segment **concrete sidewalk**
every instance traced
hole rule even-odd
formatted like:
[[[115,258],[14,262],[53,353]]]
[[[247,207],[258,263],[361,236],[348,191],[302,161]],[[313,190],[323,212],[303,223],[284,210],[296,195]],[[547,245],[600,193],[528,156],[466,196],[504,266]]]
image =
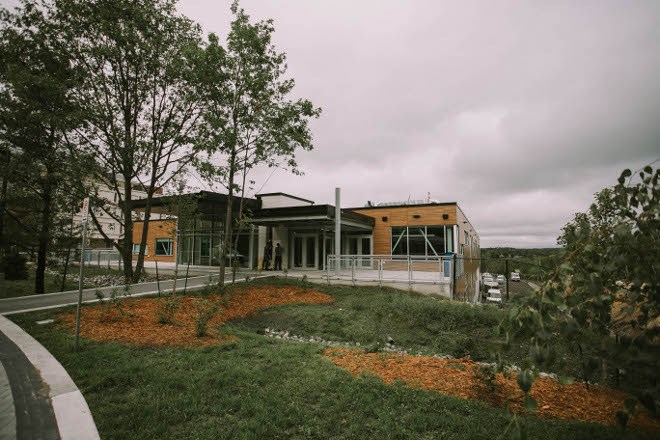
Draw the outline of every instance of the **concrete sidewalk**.
[[[71,291],[34,295],[12,298],[0,299],[0,314],[4,315],[64,306],[77,303],[78,291]],[[107,299],[114,289],[119,294],[129,294],[133,296],[144,296],[158,293],[158,282],[150,282],[130,285],[127,291],[124,286],[120,286],[83,289],[83,302],[92,302],[97,301],[96,291],[101,292]],[[183,279],[177,279],[177,292],[182,292],[185,286],[187,290],[196,290],[202,288],[210,282],[217,279],[217,275],[210,274],[189,278],[187,282]],[[172,292],[175,280],[162,280],[160,284],[160,293]],[[237,274],[237,280],[243,280],[248,273]],[[231,277],[230,273],[226,276]]]
[[[87,403],[75,384],[61,365],[41,344],[5,317],[0,316],[0,438],[9,440],[38,439],[69,440],[84,439],[95,440],[100,438]]]

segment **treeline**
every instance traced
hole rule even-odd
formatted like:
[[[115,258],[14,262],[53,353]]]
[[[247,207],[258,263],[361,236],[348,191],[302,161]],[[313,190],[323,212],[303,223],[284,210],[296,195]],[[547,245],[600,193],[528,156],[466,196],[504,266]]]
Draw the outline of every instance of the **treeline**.
[[[214,187],[224,188],[231,197],[244,193],[251,183],[249,173],[258,166],[276,166],[297,172],[296,151],[313,149],[309,120],[321,114],[308,99],[291,99],[295,82],[286,75],[286,58],[272,43],[273,21],[252,22],[236,1],[232,5],[233,20],[223,40],[213,34],[203,35],[200,25],[177,12],[174,0],[22,0],[14,10],[0,9],[0,248],[4,264],[27,256],[36,259],[36,293],[44,292],[44,272],[51,254],[68,251],[79,243],[79,222],[74,221],[85,197],[91,197],[91,221],[104,240],[120,252],[126,279],[136,281],[142,270],[153,196],[163,187],[179,187],[193,169]],[[134,187],[144,189],[147,198],[141,217],[145,222],[135,266],[133,262]],[[102,229],[101,216],[118,221],[123,234],[118,239]],[[226,221],[223,248],[225,255],[231,255],[233,221]],[[226,219],[237,217],[229,210]]]
[[[481,248],[481,269],[482,273],[487,272],[501,274],[506,274],[508,265],[508,272],[520,272],[523,279],[531,279],[537,281],[543,281],[548,274],[553,272],[560,263],[564,253],[563,248],[538,248],[528,249],[505,247],[497,247],[493,248]]]

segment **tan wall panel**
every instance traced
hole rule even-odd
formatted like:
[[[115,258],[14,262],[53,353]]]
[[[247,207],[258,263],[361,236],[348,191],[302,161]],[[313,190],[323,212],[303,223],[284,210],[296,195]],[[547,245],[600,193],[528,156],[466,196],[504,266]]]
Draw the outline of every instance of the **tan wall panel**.
[[[149,228],[147,234],[148,255],[145,255],[144,261],[174,262],[177,254],[175,237],[176,231],[176,220],[153,220],[149,222]],[[169,256],[155,256],[156,239],[169,239],[173,239],[173,255]],[[141,242],[144,222],[134,222],[133,243],[138,244]],[[133,259],[137,259],[137,255],[133,255]]]

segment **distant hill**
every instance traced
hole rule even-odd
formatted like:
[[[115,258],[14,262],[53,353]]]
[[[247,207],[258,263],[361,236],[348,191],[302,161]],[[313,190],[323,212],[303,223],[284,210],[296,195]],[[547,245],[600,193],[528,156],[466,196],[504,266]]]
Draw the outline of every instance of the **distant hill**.
[[[485,272],[503,274],[507,272],[507,263],[509,272],[514,271],[521,272],[524,279],[533,279],[541,281],[559,265],[564,251],[563,248],[536,248],[532,249],[504,247],[496,247],[494,248],[481,248],[481,272]]]
[[[513,258],[516,256],[525,258],[534,257],[543,257],[557,256],[562,254],[564,248],[522,248],[500,247],[496,247],[492,248],[481,248],[481,256],[484,258]]]

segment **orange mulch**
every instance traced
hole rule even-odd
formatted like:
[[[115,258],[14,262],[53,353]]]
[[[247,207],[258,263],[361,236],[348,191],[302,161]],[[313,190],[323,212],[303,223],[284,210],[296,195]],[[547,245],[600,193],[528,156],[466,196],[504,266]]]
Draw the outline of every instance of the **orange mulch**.
[[[354,375],[365,373],[372,374],[391,384],[397,381],[402,381],[408,385],[466,399],[479,399],[496,406],[502,406],[507,400],[512,411],[522,412],[524,395],[516,383],[515,374],[511,373],[506,377],[500,373],[496,375],[492,387],[488,385],[479,374],[479,365],[467,359],[439,359],[433,357],[383,353],[365,353],[359,350],[339,348],[327,348],[323,356],[338,366],[347,370]],[[616,412],[624,409],[625,394],[617,390],[591,385],[588,390],[583,383],[563,385],[550,378],[540,378],[534,381],[530,394],[538,403],[536,414],[543,417],[580,420],[613,426],[617,424]],[[652,418],[645,412],[639,410],[629,422],[629,426],[647,431],[660,432],[660,421]]]
[[[83,337],[99,341],[114,341],[139,346],[162,347],[196,347],[230,342],[234,337],[220,334],[220,326],[230,320],[254,315],[264,308],[275,305],[297,303],[308,303],[319,304],[332,302],[332,297],[314,290],[290,286],[237,287],[229,296],[225,305],[220,295],[211,295],[203,298],[218,305],[218,311],[209,322],[207,328],[207,337],[196,337],[195,332],[196,312],[195,297],[180,297],[181,304],[174,316],[172,324],[162,324],[157,322],[158,298],[129,298],[121,301],[121,310],[106,303],[83,308],[81,319],[81,333]],[[60,326],[75,331],[75,312],[59,314]]]

